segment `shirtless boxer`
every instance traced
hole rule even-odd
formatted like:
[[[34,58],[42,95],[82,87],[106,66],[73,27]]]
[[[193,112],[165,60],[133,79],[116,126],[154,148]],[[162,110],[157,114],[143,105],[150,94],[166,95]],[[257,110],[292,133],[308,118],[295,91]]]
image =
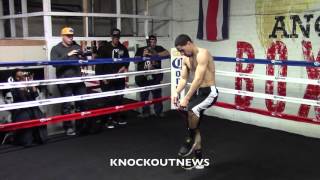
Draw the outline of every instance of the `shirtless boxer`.
[[[215,86],[215,67],[212,56],[207,49],[201,48],[194,44],[189,36],[184,34],[180,34],[175,41],[175,46],[180,53],[184,56],[182,64],[182,72],[181,78],[177,86],[176,91],[173,95],[173,100],[175,105],[181,110],[186,110],[188,115],[187,118],[187,125],[188,135],[185,141],[179,151],[178,155],[182,157],[186,157],[190,155],[194,152],[194,158],[198,159],[202,159],[201,142],[201,138],[199,126],[201,120],[203,116],[204,111],[214,104],[218,97],[218,91]],[[184,89],[187,84],[189,77],[193,79],[190,87],[188,91],[185,96],[181,100],[179,97],[180,92]],[[204,167],[194,167],[198,169]]]

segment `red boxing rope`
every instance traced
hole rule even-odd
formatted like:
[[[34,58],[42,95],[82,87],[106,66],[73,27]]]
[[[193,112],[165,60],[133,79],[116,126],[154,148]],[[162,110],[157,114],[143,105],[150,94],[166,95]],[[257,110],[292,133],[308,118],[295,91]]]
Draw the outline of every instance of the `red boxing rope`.
[[[34,127],[41,126],[49,124],[53,124],[65,121],[79,120],[85,118],[94,117],[113,113],[118,112],[126,111],[153,104],[158,103],[164,101],[170,100],[170,97],[166,96],[168,97],[163,97],[155,99],[149,101],[145,101],[116,106],[112,107],[98,109],[81,112],[70,114],[64,115],[60,115],[44,118],[25,121],[5,124],[0,124],[0,132],[9,131]],[[281,114],[281,118],[301,122],[305,122],[313,124],[320,124],[320,122],[312,121],[312,119],[290,115],[285,114]],[[251,112],[263,115],[274,117],[278,117],[278,115],[272,115],[270,112],[258,109],[252,108],[246,108],[242,110],[244,110],[247,112]],[[235,105],[221,102],[217,102],[214,106],[230,109],[234,109],[238,110]]]
[[[245,107],[241,109],[237,109],[237,107],[236,105],[222,102],[217,102],[213,105],[216,106],[228,109],[233,109],[248,112],[259,114],[272,117],[284,119],[307,123],[316,124],[320,125],[320,122],[316,121],[313,121],[312,119],[304,117],[294,116],[296,115],[282,114],[277,114],[273,115],[272,112],[265,110],[255,108]]]
[[[64,115],[60,115],[44,118],[25,121],[5,124],[0,124],[0,132],[3,131],[11,131],[15,130],[28,128],[50,124],[54,124],[59,122],[77,120],[85,118],[93,117],[103,115],[109,114],[117,112],[126,111],[153,104],[168,100],[170,100],[170,97],[166,96],[168,97],[163,97],[147,101],[145,101],[134,103],[105,108],[98,109],[81,112],[70,114]]]

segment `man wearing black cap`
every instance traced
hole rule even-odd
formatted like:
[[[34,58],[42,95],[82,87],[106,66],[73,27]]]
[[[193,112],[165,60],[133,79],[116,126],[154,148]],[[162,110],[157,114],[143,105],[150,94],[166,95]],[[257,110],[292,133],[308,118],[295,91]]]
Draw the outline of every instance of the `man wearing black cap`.
[[[128,58],[129,54],[127,49],[124,45],[120,43],[119,38],[120,40],[120,29],[114,28],[111,32],[111,36],[112,40],[111,42],[103,43],[99,48],[97,54],[97,58]],[[96,70],[95,68],[96,75],[110,74],[123,73],[127,71],[129,63],[114,63],[110,64],[102,64],[96,65]],[[120,90],[125,88],[125,78],[120,78],[118,79],[104,80],[100,81],[100,85],[103,92],[108,91]],[[113,96],[108,99],[108,105],[111,106],[121,105],[123,101],[123,94],[118,96]],[[125,125],[126,123],[123,118],[118,114],[114,114],[112,118],[120,125]],[[113,124],[108,123],[108,128],[114,128]]]
[[[162,56],[162,57],[170,55],[168,51],[161,46],[157,46],[157,37],[153,35],[151,35],[146,39],[147,45],[138,49],[135,55],[135,57],[143,57]],[[163,78],[163,73],[147,75],[136,76],[135,79],[137,85],[141,87],[160,84]],[[138,63],[137,70],[139,71],[157,69],[161,69],[161,60],[155,61],[150,60],[152,61],[147,60],[149,61],[142,61]],[[154,109],[156,117],[163,117],[163,112],[162,114],[163,107],[162,103],[157,103],[155,104],[154,105]],[[144,106],[143,109],[143,113],[142,111],[141,117],[146,118],[150,116],[150,107],[148,106]],[[156,89],[151,91],[153,98],[160,98],[162,94],[161,87],[160,89]],[[140,93],[140,95],[141,101],[145,101],[149,99],[149,97],[150,91],[145,91]]]

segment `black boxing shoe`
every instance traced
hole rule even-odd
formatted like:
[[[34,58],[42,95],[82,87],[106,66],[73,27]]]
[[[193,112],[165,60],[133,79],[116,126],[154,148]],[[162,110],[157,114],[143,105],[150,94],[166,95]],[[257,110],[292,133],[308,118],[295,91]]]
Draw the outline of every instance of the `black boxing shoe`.
[[[186,158],[183,160],[185,160],[185,164],[182,166],[181,167],[186,170],[193,170],[191,169],[201,170],[205,168],[204,162],[205,163],[203,158],[202,157],[202,153],[201,149],[197,149],[199,150],[194,150],[194,154],[190,154],[189,156],[183,158]],[[187,160],[190,162],[186,162]]]
[[[194,151],[194,155],[195,159],[200,160],[204,159],[203,158],[202,154],[202,150],[200,149],[198,149]],[[205,168],[206,167],[202,164],[196,164],[194,168],[200,170]]]
[[[179,151],[178,154],[179,156],[184,157],[188,156],[194,151],[196,144],[195,140],[193,139],[195,138],[187,137],[185,140],[185,141],[182,146],[181,146]]]
[[[194,163],[195,157],[191,155],[192,156],[185,157],[184,161],[185,159],[185,164],[182,166],[181,167],[186,170],[191,170],[196,168],[196,164]],[[188,162],[186,161],[189,160]]]

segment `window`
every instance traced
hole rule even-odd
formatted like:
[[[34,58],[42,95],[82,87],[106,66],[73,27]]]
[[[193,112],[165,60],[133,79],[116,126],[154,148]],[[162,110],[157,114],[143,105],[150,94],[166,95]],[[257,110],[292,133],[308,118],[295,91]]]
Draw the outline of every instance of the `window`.
[[[28,13],[39,12],[43,11],[43,7],[42,0],[27,0],[27,11]]]
[[[135,0],[122,0],[120,1],[121,3],[121,14],[136,14],[135,7],[136,9],[136,4],[134,8],[133,4],[133,1],[137,1]]]
[[[5,0],[1,2],[3,2],[3,15],[9,15],[10,14],[9,9],[9,1]]]
[[[115,14],[116,12],[116,0],[88,0],[88,12],[93,13],[111,13]]]
[[[154,34],[158,36],[159,37],[169,37],[170,33],[170,21],[166,20],[154,20],[150,22],[149,27],[149,34]]]
[[[28,24],[29,36],[32,37],[40,37],[44,36],[44,30],[43,17],[39,16],[37,17],[29,17],[28,20]]]
[[[146,7],[144,6],[146,6],[145,1],[146,0],[136,0],[137,8],[136,6],[137,11],[137,15],[144,15]]]
[[[23,32],[22,23],[22,19],[20,18],[18,19],[16,19],[15,22],[16,36],[17,37],[23,37]]]
[[[60,29],[66,26],[72,26],[75,30],[75,36],[86,37],[85,30],[88,29],[88,37],[109,37],[111,29],[120,26],[123,36],[144,37],[145,35],[145,19],[148,18],[148,34],[154,34],[167,37],[169,34],[169,27],[171,14],[171,0],[120,0],[120,12],[117,12],[117,0],[87,0],[87,2],[80,0],[51,0],[51,26],[47,26],[52,28],[52,36],[60,36]],[[3,14],[9,16],[4,19],[3,24],[5,30],[4,37],[11,37],[15,34],[16,37],[23,37],[24,28],[23,25],[23,18],[27,18],[28,28],[28,34],[24,34],[28,37],[44,37],[44,20],[49,16],[43,16],[43,5],[42,0],[27,0],[27,13],[26,13],[22,13],[22,0],[14,0],[14,14],[22,14],[27,17],[12,18],[10,16],[9,0],[3,0]],[[146,5],[148,5],[149,15],[145,18]],[[42,12],[38,14],[34,12]],[[121,24],[116,24],[120,21]],[[33,13],[31,16],[29,13]]]
[[[146,36],[145,35],[144,31],[145,27],[144,26],[144,21],[145,23],[144,19],[137,19],[137,24],[136,22],[137,30],[137,36],[142,37]]]
[[[11,30],[10,25],[10,21],[11,20],[7,19],[5,20],[4,21],[4,32],[5,30],[4,35],[6,37],[11,37],[11,33],[10,28]]]
[[[89,26],[88,24],[89,30],[89,36],[92,37],[109,37],[111,32],[112,28],[116,27],[117,19],[115,18],[100,18],[93,17],[89,18]]]
[[[121,21],[121,29],[122,33],[121,31],[122,36],[136,36],[136,34],[134,28],[134,19],[132,18],[122,18]]]
[[[14,5],[15,13],[13,14],[21,14],[22,13],[21,0],[14,0]]]
[[[84,36],[83,25],[83,17],[74,17],[70,16],[66,17],[62,17],[58,16],[60,17],[52,17],[52,32],[53,36],[60,36],[60,32],[62,28],[68,26],[72,27],[75,31],[75,36],[79,36],[80,37]]]
[[[64,12],[83,12],[82,0],[67,0],[69,1],[63,0],[51,0],[51,11]]]

